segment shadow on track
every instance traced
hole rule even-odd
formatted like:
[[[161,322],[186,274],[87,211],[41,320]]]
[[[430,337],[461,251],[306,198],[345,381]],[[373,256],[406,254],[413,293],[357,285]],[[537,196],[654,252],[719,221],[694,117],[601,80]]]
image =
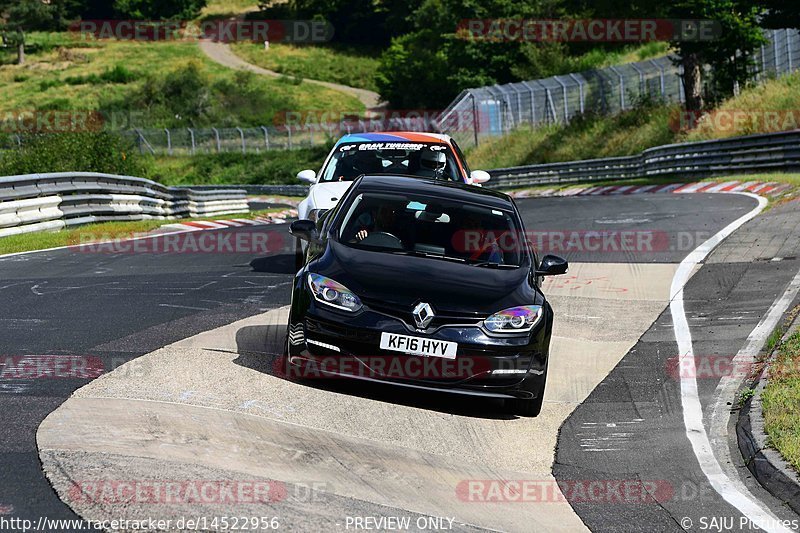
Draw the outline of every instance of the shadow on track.
[[[333,377],[328,379],[302,378],[291,375],[291,371],[287,372],[287,361],[284,356],[284,344],[286,340],[286,326],[281,324],[245,327],[239,330],[236,337],[238,357],[233,362],[238,365],[304,386],[335,393],[388,403],[397,404],[448,414],[490,419],[511,420],[517,417],[504,411],[502,399],[472,397],[441,392],[413,389],[350,379]]]
[[[283,274],[296,274],[297,270],[295,263],[295,258],[294,254],[282,254],[278,255],[274,255],[253,259],[250,263],[250,267],[256,272]]]

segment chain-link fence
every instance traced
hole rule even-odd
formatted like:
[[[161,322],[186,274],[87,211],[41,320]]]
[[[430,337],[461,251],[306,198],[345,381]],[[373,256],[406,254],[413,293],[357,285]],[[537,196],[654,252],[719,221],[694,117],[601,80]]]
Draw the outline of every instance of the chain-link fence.
[[[441,130],[452,135],[461,145],[478,145],[483,137],[502,135],[522,124],[543,125],[568,122],[574,117],[590,111],[605,114],[614,114],[631,108],[644,99],[658,99],[667,102],[685,102],[680,68],[670,56],[548,78],[465,90],[454,100],[442,114],[439,121]],[[797,69],[800,65],[800,31],[792,29],[766,31],[768,42],[757,51],[754,60],[757,78],[780,75]]]
[[[389,120],[351,120],[329,123],[310,123],[302,125],[272,127],[224,128],[146,129],[136,129],[127,133],[135,140],[140,152],[161,155],[191,155],[203,153],[237,152],[242,153],[256,153],[278,149],[292,149],[331,144],[343,135],[351,133],[390,131],[430,131],[432,126],[427,118],[394,118]]]

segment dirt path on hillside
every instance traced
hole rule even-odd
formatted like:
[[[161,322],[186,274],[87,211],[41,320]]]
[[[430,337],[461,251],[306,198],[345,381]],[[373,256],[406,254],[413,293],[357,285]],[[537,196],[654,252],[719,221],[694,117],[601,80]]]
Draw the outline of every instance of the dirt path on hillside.
[[[245,70],[264,76],[279,77],[285,75],[280,73],[251,64],[235,54],[228,44],[204,40],[200,42],[200,48],[209,58],[217,63],[232,69]],[[310,83],[352,95],[359,99],[369,111],[382,108],[380,97],[378,93],[364,89],[356,88],[340,84],[318,80],[303,78],[304,82]]]

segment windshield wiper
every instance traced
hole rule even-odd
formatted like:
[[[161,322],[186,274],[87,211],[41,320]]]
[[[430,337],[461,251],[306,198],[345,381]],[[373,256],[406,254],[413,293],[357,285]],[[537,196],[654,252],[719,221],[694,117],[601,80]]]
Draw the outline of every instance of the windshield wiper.
[[[494,261],[490,261],[486,261],[470,263],[469,262],[470,266],[480,267],[497,268],[518,268],[518,265],[504,264]]]
[[[439,259],[463,263],[467,261],[462,258],[453,257],[442,255],[425,252],[414,250],[397,250],[388,252],[397,255],[408,255],[418,257],[423,257],[430,258]]]

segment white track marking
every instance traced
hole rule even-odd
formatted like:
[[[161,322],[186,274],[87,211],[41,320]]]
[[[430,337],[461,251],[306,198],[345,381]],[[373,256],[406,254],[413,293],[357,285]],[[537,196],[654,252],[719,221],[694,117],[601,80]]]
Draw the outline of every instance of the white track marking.
[[[767,199],[749,193],[739,193],[758,200],[758,206],[748,213],[728,225],[689,254],[680,264],[672,280],[670,308],[675,336],[678,346],[681,359],[681,367],[688,370],[681,375],[681,400],[686,434],[701,468],[713,488],[727,502],[734,507],[761,529],[772,532],[790,533],[769,510],[763,508],[753,496],[739,489],[724,472],[714,454],[703,421],[703,412],[697,388],[695,358],[691,334],[684,308],[683,289],[698,264],[703,261],[716,246],[745,223],[759,214],[767,204]]]
[[[730,415],[730,408],[727,403],[733,398],[742,382],[750,375],[758,356],[768,337],[777,326],[784,314],[800,291],[800,272],[799,270],[784,292],[773,304],[747,338],[745,344],[731,361],[732,375],[722,377],[715,391],[715,400],[709,427],[710,433],[721,463],[730,473],[734,467],[729,448],[723,441],[722,436],[726,434]],[[742,490],[747,490],[742,483],[737,483]],[[733,481],[738,482],[737,478],[733,476]]]

